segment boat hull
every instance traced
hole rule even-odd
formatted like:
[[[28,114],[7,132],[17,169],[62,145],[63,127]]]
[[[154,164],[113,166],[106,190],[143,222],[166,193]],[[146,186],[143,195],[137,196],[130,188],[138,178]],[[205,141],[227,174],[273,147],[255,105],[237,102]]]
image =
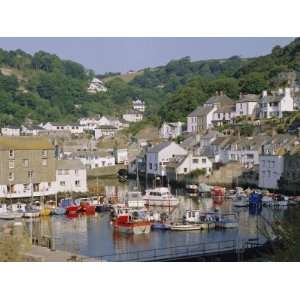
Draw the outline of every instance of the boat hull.
[[[152,206],[169,207],[176,206],[180,203],[179,202],[178,200],[157,200],[149,199],[145,199],[145,205],[148,206]]]
[[[203,229],[201,228],[201,224],[177,224],[175,225],[171,225],[170,229],[174,231],[186,231],[199,230]]]
[[[151,225],[149,221],[139,221],[125,222],[121,222],[115,221],[113,224],[115,230],[122,233],[131,234],[147,234],[149,233],[151,229]]]

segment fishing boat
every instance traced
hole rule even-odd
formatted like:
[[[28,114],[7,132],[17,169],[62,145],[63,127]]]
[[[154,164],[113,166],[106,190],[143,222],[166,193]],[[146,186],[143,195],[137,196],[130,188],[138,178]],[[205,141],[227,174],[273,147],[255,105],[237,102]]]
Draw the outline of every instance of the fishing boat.
[[[75,200],[75,201],[71,198],[63,198],[60,203],[60,207],[64,208],[66,210],[66,214],[75,214],[79,213],[81,208],[79,203]]]
[[[79,212],[83,213],[87,215],[94,215],[95,213],[96,208],[95,205],[90,205],[92,204],[88,201],[81,201],[80,203],[80,207]]]
[[[141,208],[145,207],[145,203],[146,203],[142,196],[142,193],[139,191],[128,191],[125,195],[125,204],[130,208]]]
[[[147,206],[162,206],[166,207],[177,206],[179,203],[178,199],[172,195],[168,188],[164,187],[160,187],[158,188],[150,189],[146,190],[146,194],[142,197],[145,201]]]
[[[212,197],[224,197],[225,195],[225,189],[224,187],[214,186],[212,190],[211,189],[211,193]]]
[[[289,201],[287,196],[280,195],[276,195],[274,196],[273,207],[287,207],[289,205]]]
[[[150,221],[136,217],[133,215],[129,213],[130,214],[122,215],[118,216],[116,220],[113,223],[114,230],[115,230],[122,233],[131,234],[147,234],[149,233],[151,229],[151,225]]]

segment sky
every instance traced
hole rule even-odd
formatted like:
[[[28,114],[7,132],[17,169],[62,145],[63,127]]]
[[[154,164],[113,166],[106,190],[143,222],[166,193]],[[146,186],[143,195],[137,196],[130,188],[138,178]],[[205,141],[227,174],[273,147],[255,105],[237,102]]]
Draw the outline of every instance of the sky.
[[[40,50],[46,51],[50,53],[56,54],[63,59],[70,59],[80,63],[87,68],[93,70],[98,74],[102,74],[106,72],[120,72],[125,73],[131,70],[137,71],[146,67],[152,67],[164,65],[172,59],[178,59],[189,55],[193,61],[197,60],[217,58],[227,58],[234,55],[238,55],[242,57],[251,57],[269,54],[275,45],[284,46],[291,42],[294,38],[228,38],[224,37],[218,38],[156,38],[138,38],[134,37],[106,38],[16,38],[6,38],[0,37],[0,48],[11,50],[20,49],[32,54]]]

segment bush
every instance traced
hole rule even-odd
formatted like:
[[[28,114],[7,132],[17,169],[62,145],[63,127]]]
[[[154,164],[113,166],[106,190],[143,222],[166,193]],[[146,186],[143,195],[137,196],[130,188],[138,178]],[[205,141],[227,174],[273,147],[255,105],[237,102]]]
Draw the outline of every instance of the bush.
[[[206,169],[196,169],[194,170],[189,174],[193,177],[203,176],[206,175]]]

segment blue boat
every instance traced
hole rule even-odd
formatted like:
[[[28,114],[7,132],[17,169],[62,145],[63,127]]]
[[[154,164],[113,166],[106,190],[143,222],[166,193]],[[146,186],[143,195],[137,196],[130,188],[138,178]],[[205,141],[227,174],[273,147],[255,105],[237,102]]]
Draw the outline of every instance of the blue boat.
[[[157,230],[168,230],[172,227],[170,225],[165,223],[161,223],[157,222],[158,223],[153,223],[151,226],[152,229]]]

